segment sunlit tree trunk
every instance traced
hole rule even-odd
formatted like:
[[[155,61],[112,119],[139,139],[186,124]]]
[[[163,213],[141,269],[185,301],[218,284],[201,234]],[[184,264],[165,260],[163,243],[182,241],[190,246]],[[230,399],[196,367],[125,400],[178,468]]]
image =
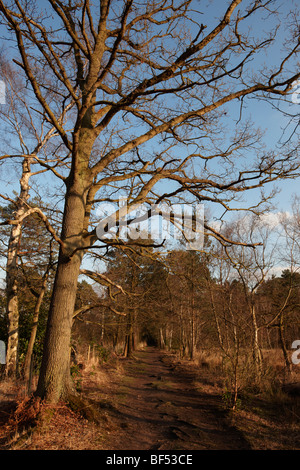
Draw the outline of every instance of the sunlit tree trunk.
[[[254,300],[251,306],[251,314],[253,333],[253,356],[256,373],[260,376],[262,372],[262,354],[259,342],[259,329],[257,323],[256,312],[254,302]]]
[[[22,175],[20,181],[20,194],[17,201],[17,209],[14,215],[15,225],[12,225],[8,247],[6,270],[6,297],[7,305],[6,312],[8,327],[8,338],[6,358],[6,368],[5,370],[6,376],[16,376],[18,372],[18,354],[19,332],[19,317],[18,294],[18,263],[19,249],[22,233],[22,226],[18,221],[25,213],[27,209],[26,201],[29,199],[29,179],[31,175],[29,159],[24,159],[22,167]]]
[[[77,284],[83,253],[83,235],[85,216],[86,190],[86,184],[83,171],[81,177],[75,179],[68,185],[65,206],[63,225],[61,239],[65,246],[60,251],[47,324],[43,357],[37,391],[37,395],[51,402],[56,402],[60,399],[67,399],[69,395],[73,393],[73,386],[70,374],[70,343],[74,309],[77,290]]]
[[[284,332],[284,316],[282,311],[281,311],[279,319],[279,339],[281,348],[283,353],[285,365],[288,372],[289,373],[291,372],[292,368],[292,364],[289,355],[286,345],[285,337]]]

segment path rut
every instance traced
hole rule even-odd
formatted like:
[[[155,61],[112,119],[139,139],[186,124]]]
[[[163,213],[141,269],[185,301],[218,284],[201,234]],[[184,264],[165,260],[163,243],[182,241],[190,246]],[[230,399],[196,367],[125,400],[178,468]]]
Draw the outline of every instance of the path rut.
[[[106,450],[243,450],[251,448],[248,443],[237,429],[229,425],[226,416],[226,412],[222,409],[220,396],[199,392],[194,385],[194,375],[193,370],[182,366],[176,367],[170,355],[154,348],[148,348],[136,353],[134,359],[124,361],[125,375],[115,391],[115,396],[113,401],[116,405],[111,412],[109,419],[111,428],[105,439],[104,445]]]

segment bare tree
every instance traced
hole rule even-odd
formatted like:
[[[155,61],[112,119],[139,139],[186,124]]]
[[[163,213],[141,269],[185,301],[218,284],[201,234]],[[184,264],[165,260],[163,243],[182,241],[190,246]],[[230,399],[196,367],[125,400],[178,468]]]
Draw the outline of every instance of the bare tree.
[[[171,0],[139,2],[132,0],[116,2],[105,0],[94,4],[88,1],[49,0],[45,3],[0,0],[1,21],[7,26],[7,35],[18,46],[13,59],[31,87],[33,108],[46,119],[49,127],[54,127],[59,137],[61,161],[67,165],[63,168],[37,154],[35,161],[51,170],[64,184],[64,213],[61,233],[57,240],[61,246],[48,321],[43,358],[37,394],[53,402],[72,393],[69,369],[69,348],[78,274],[85,251],[92,246],[105,247],[107,242],[97,243],[96,229],[90,226],[93,205],[104,200],[114,201],[120,188],[127,193],[129,212],[136,204],[156,202],[187,194],[196,201],[215,202],[229,210],[231,200],[245,191],[285,177],[294,176],[298,173],[297,150],[286,147],[279,152],[265,152],[259,146],[259,135],[241,118],[232,137],[226,140],[222,128],[230,117],[227,103],[240,102],[242,109],[248,97],[265,100],[287,96],[300,73],[291,71],[295,64],[294,58],[299,49],[298,25],[295,19],[289,20],[285,51],[271,67],[262,69],[260,58],[277,41],[277,29],[271,21],[270,32],[259,38],[248,31],[249,24],[266,16],[276,18],[276,1],[228,1],[217,22],[208,17],[209,27],[201,22],[197,4],[189,0],[175,1]],[[256,151],[255,161],[250,159],[253,147]],[[173,183],[162,189],[161,181]],[[116,210],[117,221],[121,213]],[[213,236],[220,235],[211,229]],[[222,169],[216,170],[218,163]]]
[[[299,273],[299,226],[300,217],[299,206],[299,198],[295,196],[292,206],[292,214],[283,213],[280,218],[281,228],[284,230],[282,234],[283,238],[282,250],[284,254],[280,261],[284,263],[289,267],[288,271],[283,271],[282,278],[285,272],[286,274],[286,292],[281,292],[281,301],[272,318],[266,325],[270,328],[277,327],[279,332],[279,339],[285,363],[286,369],[289,374],[292,370],[292,364],[286,342],[285,331],[286,322],[289,310],[293,311],[293,304],[296,309],[298,308],[298,304],[294,297],[295,291],[297,290],[298,284],[295,278]]]
[[[262,355],[259,334],[260,330],[263,328],[263,324],[259,325],[257,310],[257,304],[256,295],[258,290],[266,279],[274,263],[274,252],[276,248],[277,236],[272,242],[270,236],[272,229],[262,218],[254,215],[250,217],[242,218],[234,223],[233,234],[232,238],[236,236],[245,240],[248,238],[250,244],[256,247],[254,249],[237,246],[233,246],[225,249],[226,253],[235,269],[242,284],[246,303],[249,314],[251,329],[253,361],[258,378],[262,371]]]
[[[34,171],[35,155],[42,151],[55,133],[55,128],[52,128],[43,135],[39,134],[37,122],[34,124],[24,83],[18,79],[15,68],[1,57],[1,75],[5,79],[7,104],[1,111],[0,116],[5,127],[3,131],[3,141],[6,142],[5,132],[15,138],[12,145],[6,144],[11,153],[1,155],[1,161],[12,160],[20,173],[19,183],[20,187],[17,197],[13,199],[2,192],[0,197],[9,202],[14,210],[9,219],[4,221],[1,225],[11,225],[7,249],[6,274],[6,312],[8,327],[8,340],[6,358],[6,376],[16,376],[18,372],[19,313],[18,302],[18,274],[19,252],[22,235],[22,225],[27,217],[34,212],[38,212],[50,230],[54,233],[47,218],[40,209],[31,207],[29,203],[30,193],[30,178],[48,170],[39,168]],[[33,147],[31,151],[29,147],[29,141]]]

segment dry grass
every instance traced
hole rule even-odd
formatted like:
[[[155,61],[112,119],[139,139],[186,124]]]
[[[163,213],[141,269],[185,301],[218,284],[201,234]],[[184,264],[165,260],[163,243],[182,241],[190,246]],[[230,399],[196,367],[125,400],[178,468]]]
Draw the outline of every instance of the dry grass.
[[[275,389],[280,389],[282,385],[290,383],[300,383],[300,365],[293,365],[291,374],[288,372],[283,359],[282,351],[279,349],[265,349],[262,351],[263,357],[263,368],[261,376],[255,385],[262,391],[273,394]],[[193,364],[201,369],[202,373],[207,370],[212,374],[221,374],[223,378],[223,384],[226,385],[226,378],[232,373],[231,368],[230,361],[223,357],[219,350],[208,349],[199,351],[194,354]],[[238,368],[239,389],[244,389],[251,388],[251,384],[256,374],[252,364],[251,357],[248,351],[242,351]],[[217,383],[220,385],[220,381]]]
[[[11,450],[19,450],[23,449],[30,450],[92,450],[101,448],[101,440],[102,436],[99,427],[85,419],[78,413],[72,411],[66,404],[62,403],[55,406],[51,406],[35,402],[30,405],[25,399],[19,405],[11,420],[8,425],[11,438],[8,442],[7,447]],[[23,421],[21,427],[18,417]],[[27,421],[25,426],[25,418]]]
[[[85,418],[80,410],[73,412],[67,404],[61,403],[54,407],[27,398],[23,382],[0,381],[0,449],[57,450],[102,450],[108,435],[113,429],[111,414],[117,404],[113,400],[119,400],[118,391],[118,384],[124,376],[123,360],[111,353],[108,363],[104,361],[95,353],[84,351],[78,355],[78,363],[74,373],[74,380],[81,392],[81,396],[88,399],[97,409],[98,422],[93,422]],[[260,384],[260,389],[248,387],[249,382],[241,374],[240,383],[240,405],[236,411],[228,413],[229,422],[240,430],[254,449],[299,449],[300,421],[300,398],[287,395],[281,387],[289,382],[300,382],[300,366],[295,366],[291,375],[287,376],[280,351],[264,351],[265,371]],[[194,387],[201,393],[222,396],[226,389],[226,372],[222,358],[217,351],[205,351],[196,354],[193,361],[188,361],[189,370],[195,371]]]
[[[10,379],[2,379],[4,380],[0,380],[0,400],[1,402],[6,401],[15,401],[26,397],[26,387],[23,381],[17,381]]]
[[[60,403],[56,406],[48,405],[32,397],[26,397],[26,389],[22,382],[16,383],[12,381],[0,381],[0,450],[8,449],[15,450],[23,449],[28,450],[102,450],[102,440],[109,430],[110,425],[106,410],[108,408],[106,402],[118,374],[122,373],[122,367],[116,357],[112,356],[107,364],[101,364],[101,360],[94,354],[90,354],[87,360],[87,355],[78,357],[80,367],[73,368],[73,374],[74,382],[81,391],[81,396],[89,399],[88,403],[91,407],[95,406],[98,409],[88,414],[96,419],[85,419],[87,409],[74,411],[65,403]],[[36,385],[36,378],[33,383]]]
[[[295,420],[286,419],[286,417],[280,420],[272,419],[268,416],[264,416],[265,411],[259,409],[247,410],[242,409],[238,413],[231,416],[230,422],[243,433],[253,450],[300,450],[299,435],[300,431],[299,426],[299,417]]]
[[[250,444],[252,449],[259,450],[300,450],[300,400],[299,391],[293,389],[293,384],[300,384],[300,366],[294,365],[291,373],[288,373],[284,363],[281,350],[263,350],[264,365],[262,376],[254,381],[254,375],[246,364],[241,364],[239,372],[239,405],[237,411],[228,413],[229,422],[240,430]],[[209,351],[205,350],[196,354],[193,362],[198,371],[195,385],[201,393],[222,393],[226,395],[228,383],[228,369],[216,351]],[[290,390],[295,392],[294,396],[285,391]],[[218,375],[219,380],[215,379]]]

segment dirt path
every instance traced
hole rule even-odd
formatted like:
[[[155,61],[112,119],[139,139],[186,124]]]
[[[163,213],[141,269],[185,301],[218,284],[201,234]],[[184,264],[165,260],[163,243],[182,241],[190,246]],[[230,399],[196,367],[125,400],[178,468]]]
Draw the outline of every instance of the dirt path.
[[[248,443],[238,431],[226,424],[225,415],[220,406],[220,396],[202,393],[196,390],[193,384],[194,377],[192,371],[186,366],[175,367],[170,355],[152,348],[148,348],[135,354],[135,359],[124,361],[125,375],[116,389],[114,401],[117,407],[109,411],[110,431],[106,435],[103,448],[110,450],[219,450],[227,449],[234,450],[250,448]]]

